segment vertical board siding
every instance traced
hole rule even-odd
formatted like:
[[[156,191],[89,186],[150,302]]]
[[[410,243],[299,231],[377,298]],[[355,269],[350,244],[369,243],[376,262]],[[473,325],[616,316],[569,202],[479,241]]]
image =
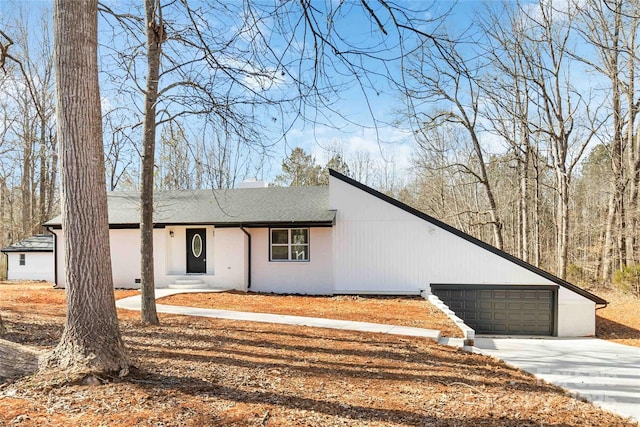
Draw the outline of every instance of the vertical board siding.
[[[416,249],[419,245],[417,234],[413,231],[410,223],[404,222],[344,220],[339,209],[337,224],[334,231],[334,271],[335,289],[338,293],[350,291],[375,292],[405,292],[414,293],[427,287],[427,276],[424,262]]]
[[[376,293],[413,294],[425,290],[430,291],[430,284],[557,285],[554,282],[408,212],[333,176],[330,179],[330,208],[337,211],[333,243],[334,293]],[[558,292],[558,336],[585,336],[595,334],[595,306],[594,302],[562,286]]]
[[[330,207],[337,210],[337,220],[334,232],[334,287],[336,292],[359,291],[383,291],[403,293],[415,293],[428,288],[431,283],[554,284],[547,279],[487,250],[361,190],[332,177],[330,188]]]

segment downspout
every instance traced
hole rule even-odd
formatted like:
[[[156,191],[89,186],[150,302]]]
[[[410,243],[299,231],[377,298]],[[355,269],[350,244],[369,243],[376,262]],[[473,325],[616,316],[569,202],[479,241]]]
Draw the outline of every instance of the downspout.
[[[251,288],[252,277],[251,272],[251,236],[241,224],[240,228],[247,237],[248,239],[248,253],[247,251],[248,258],[247,275],[248,273],[247,284],[247,290]]]
[[[51,226],[45,226],[46,230],[54,236],[54,287],[57,287],[58,283],[58,255],[57,238],[57,234],[54,233],[50,227]]]

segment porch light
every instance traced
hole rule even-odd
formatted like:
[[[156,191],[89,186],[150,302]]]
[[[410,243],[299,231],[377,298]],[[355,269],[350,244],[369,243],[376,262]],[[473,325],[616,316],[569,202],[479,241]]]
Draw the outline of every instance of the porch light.
[[[171,230],[169,232],[170,237],[173,238],[174,236],[174,232],[175,231]]]

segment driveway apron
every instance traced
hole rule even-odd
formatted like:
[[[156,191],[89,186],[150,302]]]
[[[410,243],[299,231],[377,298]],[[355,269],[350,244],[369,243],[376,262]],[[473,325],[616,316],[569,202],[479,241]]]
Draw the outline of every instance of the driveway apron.
[[[525,338],[500,338],[476,337],[474,350],[480,353],[496,357],[516,367],[524,370],[548,382],[573,392],[603,408],[625,417],[631,417],[636,421],[640,421],[640,348],[633,347],[593,338],[553,338],[547,339]]]

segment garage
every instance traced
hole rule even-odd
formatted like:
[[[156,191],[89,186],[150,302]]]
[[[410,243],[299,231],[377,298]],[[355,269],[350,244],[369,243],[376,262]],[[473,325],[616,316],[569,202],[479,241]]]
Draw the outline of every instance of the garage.
[[[432,293],[442,300],[461,319],[478,334],[513,335],[530,335],[551,336],[556,335],[556,317],[557,286],[539,285],[535,286],[481,285],[462,285],[438,284],[431,286]]]

